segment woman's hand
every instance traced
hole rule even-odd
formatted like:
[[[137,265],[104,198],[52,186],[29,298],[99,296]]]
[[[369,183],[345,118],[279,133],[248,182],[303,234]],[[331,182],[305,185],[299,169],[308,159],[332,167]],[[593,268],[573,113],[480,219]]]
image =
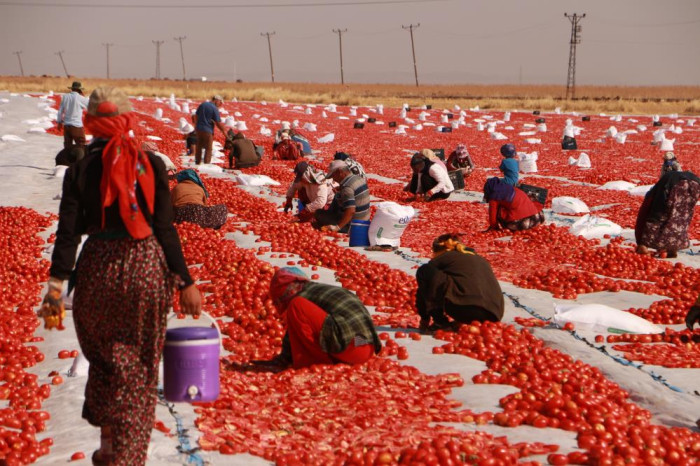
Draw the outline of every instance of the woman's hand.
[[[288,213],[288,211],[292,209],[292,200],[291,198],[287,198],[284,207],[284,213]]]
[[[180,292],[180,307],[183,314],[195,316],[199,316],[201,313],[201,295],[197,287],[193,284],[183,288]]]
[[[50,330],[57,327],[60,331],[64,329],[62,322],[65,317],[65,310],[62,295],[63,280],[52,278],[49,281],[49,288],[43,300],[42,305],[37,314],[44,319],[44,327]]]

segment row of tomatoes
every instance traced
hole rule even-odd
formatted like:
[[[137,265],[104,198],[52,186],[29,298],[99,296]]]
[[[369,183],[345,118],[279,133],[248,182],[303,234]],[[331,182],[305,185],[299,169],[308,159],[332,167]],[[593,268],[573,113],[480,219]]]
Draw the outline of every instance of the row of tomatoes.
[[[30,209],[22,207],[0,207],[0,249],[4,255],[0,263],[0,316],[0,398],[5,406],[0,411],[0,463],[11,465],[28,464],[49,453],[49,449],[53,442],[51,438],[40,440],[36,436],[46,429],[45,423],[50,417],[49,413],[42,410],[42,404],[51,394],[51,382],[41,380],[38,375],[26,371],[44,360],[45,356],[31,343],[40,341],[40,337],[33,337],[39,323],[33,309],[39,304],[41,285],[48,272],[48,263],[40,258],[44,242],[37,234],[51,225],[56,217],[41,215]]]

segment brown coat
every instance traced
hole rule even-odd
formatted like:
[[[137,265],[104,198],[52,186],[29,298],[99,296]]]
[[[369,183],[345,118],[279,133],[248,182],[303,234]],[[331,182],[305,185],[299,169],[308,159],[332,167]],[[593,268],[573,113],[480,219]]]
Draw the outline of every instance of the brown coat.
[[[261,162],[255,149],[255,145],[251,140],[240,137],[236,137],[230,142],[229,163],[229,168],[234,168],[234,158],[235,160],[235,168],[244,168],[258,165]]]
[[[443,309],[446,301],[456,305],[480,307],[492,314],[499,320],[504,316],[504,298],[499,284],[488,261],[475,253],[463,253],[455,251],[450,251],[442,254],[420,268],[417,272],[420,298],[422,302],[417,302],[418,311],[424,319],[432,309]]]
[[[172,189],[171,194],[172,203],[174,207],[180,207],[189,204],[206,205],[206,196],[204,191],[201,186],[190,180],[186,180],[181,182],[180,182]]]

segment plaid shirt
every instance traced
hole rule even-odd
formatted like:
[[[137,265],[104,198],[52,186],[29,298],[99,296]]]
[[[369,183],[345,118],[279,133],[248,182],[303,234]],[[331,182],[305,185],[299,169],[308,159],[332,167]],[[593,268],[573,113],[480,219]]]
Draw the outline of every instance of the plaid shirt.
[[[374,324],[369,313],[357,296],[344,288],[318,283],[308,283],[297,296],[302,297],[312,302],[328,313],[320,333],[320,345],[323,350],[329,353],[339,353],[345,350],[351,341],[355,340],[355,345],[374,344],[376,354],[381,350],[381,345],[375,330]]]

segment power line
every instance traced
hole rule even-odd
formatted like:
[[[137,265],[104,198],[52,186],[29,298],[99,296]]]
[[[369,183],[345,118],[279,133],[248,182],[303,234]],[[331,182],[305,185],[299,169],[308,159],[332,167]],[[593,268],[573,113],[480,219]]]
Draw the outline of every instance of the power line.
[[[341,84],[344,84],[343,60],[342,47],[342,34],[343,32],[347,32],[347,29],[334,29],[331,31],[338,34],[339,40],[340,62]]]
[[[454,0],[362,0],[354,2],[348,1],[335,2],[319,1],[304,3],[292,3],[288,4],[276,3],[263,4],[257,3],[233,5],[197,4],[181,5],[166,5],[144,4],[122,3],[102,4],[72,3],[65,2],[49,4],[36,2],[12,1],[0,1],[0,6],[41,7],[72,8],[137,8],[142,9],[146,8],[153,9],[191,9],[214,8],[218,9],[225,8],[291,8],[304,7],[333,6],[369,6],[387,4],[435,3],[452,1]]]
[[[110,56],[109,51],[110,47],[114,45],[113,43],[103,43],[102,45],[106,48],[106,52],[107,68],[106,67],[107,73],[107,79],[110,79]]]
[[[18,58],[21,75],[23,78],[24,76],[24,72],[21,59],[21,54],[24,52],[20,51],[16,51],[12,53],[18,56],[16,57]]]
[[[183,77],[183,81],[186,81],[186,75],[185,64],[183,48],[182,42],[186,39],[186,36],[178,36],[180,37],[175,37],[174,40],[179,42],[180,46],[181,57],[182,65]]]
[[[416,60],[414,42],[413,30],[421,26],[419,22],[415,25],[411,24],[407,27],[402,25],[402,28],[410,31],[411,44],[412,50],[414,70],[415,81],[417,88],[419,85]]]
[[[274,30],[272,33],[268,32],[259,34],[262,36],[266,36],[267,38],[269,54],[270,65],[271,75],[271,82],[273,83],[275,82],[274,75],[274,71],[272,54],[271,45],[271,41],[270,37],[275,34]]]
[[[582,30],[578,23],[586,16],[585,12],[583,15],[577,15],[575,12],[572,16],[566,13],[564,15],[571,23],[570,51],[567,77],[566,94],[566,99],[573,98],[575,97],[575,85],[576,51],[576,45],[580,43],[580,34]]]
[[[55,53],[55,54],[59,56],[61,62],[65,73],[67,78],[71,77],[70,76],[68,72],[64,61],[63,56],[64,51],[59,51]]]
[[[597,19],[597,22],[615,25],[621,27],[661,27],[674,26],[694,24],[700,23],[700,19],[696,19],[692,20],[664,23],[654,23],[638,24],[626,23],[614,21],[610,21],[603,19]]]
[[[153,40],[152,43],[155,44],[156,48],[156,60],[155,75],[155,79],[161,79],[160,64],[160,46],[166,41],[162,40],[158,41],[159,40]]]

